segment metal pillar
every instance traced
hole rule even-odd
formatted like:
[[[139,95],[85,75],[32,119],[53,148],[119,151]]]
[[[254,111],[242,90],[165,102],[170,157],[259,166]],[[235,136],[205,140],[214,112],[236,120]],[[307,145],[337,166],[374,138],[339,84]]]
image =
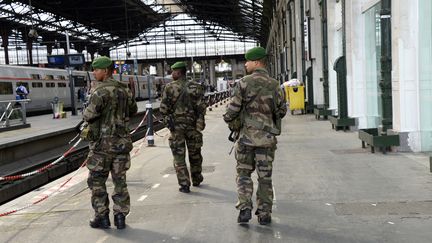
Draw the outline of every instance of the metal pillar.
[[[70,88],[71,104],[72,114],[73,116],[77,115],[75,104],[75,94],[74,81],[72,75],[72,69],[71,67],[67,67],[67,69],[69,77]],[[66,54],[67,56],[70,52],[70,50],[69,35],[67,31],[65,32],[66,38]]]
[[[308,68],[306,72],[307,84],[306,86],[307,90],[307,94],[308,100],[306,109],[306,113],[313,112],[314,106],[313,83],[313,70],[312,66]]]
[[[329,107],[329,83],[328,76],[329,78],[328,61],[328,39],[327,34],[328,36],[327,21],[327,0],[322,0],[321,4],[322,26],[322,46],[323,68],[323,77],[324,99],[324,109],[328,109]]]
[[[338,130],[341,126],[345,130],[351,126],[355,126],[355,120],[348,117],[347,97],[346,74],[346,60],[345,56],[341,56],[335,61],[334,69],[337,73],[337,84],[338,106],[338,117],[329,116],[329,119],[332,124],[333,129]]]
[[[2,45],[0,45],[4,48],[5,60],[5,64],[9,64],[9,56],[8,49],[9,41],[9,37],[11,33],[11,29],[4,27],[5,28],[1,28]]]
[[[329,83],[328,79],[329,75],[328,66],[328,50],[327,15],[327,0],[321,0],[320,5],[321,15],[322,45],[322,64],[323,70],[322,75],[324,76],[320,79],[323,83],[324,104],[314,109],[314,114],[318,120],[322,115],[326,120],[328,116],[332,115],[332,111],[328,110],[329,106]]]
[[[391,36],[391,0],[381,0],[381,9],[380,13],[381,17],[381,41],[382,45],[381,50],[381,79],[379,84],[382,92],[381,98],[382,102],[382,134],[387,134],[387,130],[392,128],[392,82],[391,73],[392,69]]]
[[[147,124],[148,130],[146,140],[147,138],[148,146],[154,146],[154,145],[153,118],[152,103],[151,94],[152,96],[151,89],[151,80],[152,76],[150,75],[147,76],[148,98],[148,102],[146,105],[147,113],[148,111],[147,118]]]
[[[292,19],[293,13],[292,14],[291,2],[293,1],[289,1],[288,3],[289,23],[289,38],[290,56],[290,70],[291,74],[293,73],[294,69],[294,56],[293,47],[292,42],[293,44],[292,25]],[[291,76],[290,78],[292,78]]]
[[[305,69],[306,71],[305,65],[306,67],[305,52],[305,45],[304,26],[304,0],[301,0],[300,3],[300,14],[301,18],[300,22],[301,44],[301,51],[302,59],[301,57],[302,63],[301,62],[302,81],[305,82],[306,80],[306,74]]]

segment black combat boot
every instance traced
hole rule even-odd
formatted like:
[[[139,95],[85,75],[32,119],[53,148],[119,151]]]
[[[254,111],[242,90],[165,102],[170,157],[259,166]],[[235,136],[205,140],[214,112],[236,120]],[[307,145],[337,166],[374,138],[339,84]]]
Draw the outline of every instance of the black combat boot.
[[[114,224],[117,228],[118,229],[124,229],[126,227],[125,220],[125,216],[121,213],[114,215]]]
[[[260,214],[262,215],[258,215],[258,221],[260,225],[267,225],[271,223],[271,215],[269,214]]]
[[[107,229],[111,226],[108,214],[101,216],[94,216],[96,217],[92,220],[90,220],[89,225],[93,228],[98,228]]]
[[[248,220],[250,220],[252,216],[251,215],[251,209],[245,208],[247,209],[244,209],[240,210],[240,212],[237,220],[239,224],[240,223],[246,223],[250,221]]]
[[[197,186],[196,187],[200,185],[203,180],[203,178],[202,174],[196,174],[198,175],[194,175],[192,176],[193,186]]]
[[[180,186],[179,191],[185,193],[189,193],[190,191],[190,187],[186,185],[181,185],[181,188]]]

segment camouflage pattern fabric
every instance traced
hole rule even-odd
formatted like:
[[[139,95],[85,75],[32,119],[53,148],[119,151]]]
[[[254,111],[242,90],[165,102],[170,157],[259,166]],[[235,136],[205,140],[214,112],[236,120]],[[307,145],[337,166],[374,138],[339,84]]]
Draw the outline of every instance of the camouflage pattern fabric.
[[[106,182],[110,171],[114,186],[114,191],[112,195],[114,216],[119,213],[126,215],[130,212],[130,198],[127,187],[126,180],[126,172],[130,167],[130,154],[110,154],[98,151],[90,151],[88,158],[89,158],[87,166],[89,170],[89,176],[87,181],[89,188],[91,191],[91,202],[92,206],[95,211],[95,216],[101,216],[109,213],[109,201],[106,186]]]
[[[258,173],[257,208],[256,214],[270,214],[272,209],[273,192],[272,189],[272,165],[277,142],[276,136],[280,134],[280,127],[277,126],[277,120],[283,118],[287,112],[287,108],[283,98],[283,93],[277,81],[268,76],[268,72],[262,68],[258,68],[250,75],[246,76],[240,80],[228,105],[226,112],[223,116],[225,121],[229,124],[233,122],[238,122],[239,117],[241,122],[239,138],[236,143],[237,176],[238,200],[236,207],[241,210],[247,208],[252,209],[252,203],[251,199],[253,191],[253,183],[251,178],[251,174],[256,168]]]
[[[205,128],[205,121],[206,105],[203,99],[204,93],[201,85],[195,82],[189,82],[183,79],[179,79],[167,84],[163,92],[160,107],[160,113],[166,117],[172,116],[174,121],[174,129],[170,129],[171,131],[169,142],[173,157],[173,162],[176,172],[179,185],[185,185],[190,186],[190,180],[189,173],[185,159],[186,147],[187,147],[191,169],[192,182],[200,182],[202,179],[202,161],[201,148],[203,144],[202,135],[201,131]]]
[[[272,165],[274,158],[275,148],[261,148],[238,144],[236,146],[236,155],[237,164],[236,168],[237,172],[236,183],[237,183],[238,199],[236,206],[237,209],[253,208],[251,199],[253,191],[253,182],[251,178],[251,173],[256,169],[258,177],[258,188],[256,193],[257,203],[257,209],[256,214],[264,214],[272,212],[273,199],[272,174]]]
[[[115,215],[119,213],[128,214],[130,209],[130,201],[126,181],[126,172],[130,166],[130,157],[129,153],[133,147],[131,138],[129,132],[128,122],[130,117],[137,112],[137,105],[130,91],[127,86],[111,78],[103,82],[98,83],[91,95],[88,106],[85,110],[83,115],[84,119],[88,124],[87,138],[90,142],[89,145],[90,151],[88,155],[87,167],[89,171],[88,185],[92,192],[91,202],[97,216],[101,216],[109,212],[109,202],[105,184],[110,171],[114,184],[114,192],[112,196],[114,204],[113,210]]]
[[[246,145],[258,147],[274,147],[277,143],[275,135],[271,130],[277,130],[275,122],[275,117],[281,118],[285,116],[287,109],[286,105],[283,99],[283,93],[277,81],[269,76],[267,71],[262,68],[258,68],[253,73],[242,78],[237,86],[234,90],[234,94],[231,98],[231,100],[224,115],[224,120],[228,123],[234,120],[238,117],[242,115],[242,127],[240,132],[239,143]]]

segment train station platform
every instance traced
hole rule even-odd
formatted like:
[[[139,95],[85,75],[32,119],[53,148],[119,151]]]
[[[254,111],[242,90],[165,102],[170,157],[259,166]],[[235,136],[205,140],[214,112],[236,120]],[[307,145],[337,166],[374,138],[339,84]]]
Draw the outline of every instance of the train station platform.
[[[58,119],[53,119],[53,114],[41,115],[37,116],[27,117],[27,123],[31,123],[31,127],[22,129],[8,131],[0,133],[0,149],[5,146],[8,145],[25,142],[29,140],[33,140],[40,139],[41,136],[50,136],[64,132],[65,130],[72,129],[82,120],[82,115],[81,111],[77,111],[77,115],[73,116],[70,111],[66,113],[66,118]],[[147,103],[147,101],[143,101],[141,102],[137,102],[138,108],[138,112],[143,112],[146,110],[145,106]],[[160,104],[160,100],[153,103],[153,108],[158,108]]]
[[[172,158],[168,143],[168,130],[160,130],[155,137],[155,147],[146,147],[143,139],[134,143],[132,166],[127,176],[131,200],[131,212],[127,219],[127,229],[117,230],[113,225],[109,230],[91,229],[87,223],[93,214],[90,203],[90,193],[86,184],[87,171],[84,167],[77,171],[69,183],[44,201],[34,206],[7,216],[0,217],[0,242],[187,242],[401,242],[432,242],[432,182],[427,155],[408,153],[373,154],[362,148],[355,132],[337,132],[329,128],[328,121],[317,121],[313,115],[288,115],[284,118],[282,135],[278,137],[279,141],[274,164],[273,178],[275,195],[274,200],[273,221],[270,226],[260,226],[254,216],[248,225],[238,225],[236,221],[238,212],[234,207],[236,202],[235,163],[234,155],[227,155],[232,145],[227,139],[229,131],[222,118],[225,107],[221,106],[206,113],[207,126],[204,132],[203,162],[204,182],[200,187],[192,187],[189,194],[180,193],[172,164]],[[22,207],[42,198],[56,190],[71,174],[0,206],[0,214]],[[113,191],[113,185],[108,179],[108,191]]]

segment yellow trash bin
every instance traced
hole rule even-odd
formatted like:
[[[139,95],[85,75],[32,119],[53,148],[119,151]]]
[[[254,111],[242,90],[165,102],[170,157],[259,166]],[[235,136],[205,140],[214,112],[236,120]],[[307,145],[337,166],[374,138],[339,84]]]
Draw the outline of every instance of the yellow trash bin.
[[[294,111],[297,110],[301,110],[302,114],[304,113],[305,109],[305,101],[304,86],[291,86],[289,87],[285,87],[289,89],[288,90],[289,108],[291,112],[291,114],[294,114]]]

